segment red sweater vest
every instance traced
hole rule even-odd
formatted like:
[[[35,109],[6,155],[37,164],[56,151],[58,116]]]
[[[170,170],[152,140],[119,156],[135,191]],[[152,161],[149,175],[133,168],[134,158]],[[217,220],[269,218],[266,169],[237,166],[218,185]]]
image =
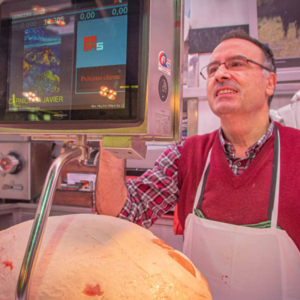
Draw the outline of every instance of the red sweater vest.
[[[210,134],[188,138],[183,147],[178,170],[178,184],[180,191],[178,202],[178,217],[183,229],[187,215],[192,212],[195,195],[201,178],[209,150],[213,146],[211,157],[210,169],[205,190],[202,211],[207,218],[212,220],[239,225],[256,224],[267,220],[268,204],[271,179],[274,139],[274,134],[266,143],[244,173],[239,176],[234,175],[229,166],[218,136],[218,130]],[[300,251],[300,131],[276,123],[280,136],[280,157],[281,161],[280,180],[278,225],[288,233]]]

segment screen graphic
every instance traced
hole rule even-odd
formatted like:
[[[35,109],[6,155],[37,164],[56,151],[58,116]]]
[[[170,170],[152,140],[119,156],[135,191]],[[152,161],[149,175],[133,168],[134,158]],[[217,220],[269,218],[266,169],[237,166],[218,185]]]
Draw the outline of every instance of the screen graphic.
[[[35,95],[35,100],[40,103],[45,96],[54,96],[59,95],[60,89],[60,67],[61,45],[61,37],[56,32],[52,30],[52,26],[48,26],[46,27],[30,28],[25,30],[23,70],[23,95],[25,96],[28,94],[30,101]]]
[[[77,35],[76,81],[75,94],[90,94],[98,108],[124,108],[125,100],[126,71],[127,21],[127,15],[122,16],[98,19],[78,22]]]
[[[128,69],[127,60],[128,30],[128,3],[115,3],[73,10],[68,10],[64,12],[54,11],[45,15],[30,15],[20,12],[12,16],[10,37],[8,104],[7,111],[70,111],[126,109],[126,93],[128,89],[126,74]],[[129,86],[136,86],[138,82],[135,82]],[[60,117],[66,113],[60,113]]]

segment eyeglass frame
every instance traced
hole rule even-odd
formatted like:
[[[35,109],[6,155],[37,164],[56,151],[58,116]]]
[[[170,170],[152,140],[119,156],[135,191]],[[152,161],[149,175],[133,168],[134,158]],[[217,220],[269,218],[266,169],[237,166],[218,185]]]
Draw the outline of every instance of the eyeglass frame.
[[[226,62],[233,59],[238,58],[243,58],[247,60],[247,64],[249,62],[251,62],[257,65],[270,72],[274,72],[273,71],[259,63],[256,62],[244,56],[235,56],[233,57],[228,59],[224,62],[223,63],[219,63],[218,69],[216,70],[218,70],[221,65],[224,64],[225,68],[228,70],[229,70],[226,66]],[[208,78],[212,78],[213,77],[209,77],[206,79],[202,71],[204,69],[213,64],[217,64],[217,62],[213,62],[215,63],[211,63],[205,66],[201,69],[200,74],[203,78],[204,80],[208,80]]]

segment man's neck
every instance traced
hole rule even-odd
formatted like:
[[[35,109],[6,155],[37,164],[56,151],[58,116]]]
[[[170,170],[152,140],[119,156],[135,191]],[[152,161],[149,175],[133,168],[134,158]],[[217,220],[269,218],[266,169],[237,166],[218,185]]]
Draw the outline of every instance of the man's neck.
[[[236,158],[243,158],[248,148],[259,140],[266,132],[270,124],[269,117],[267,116],[259,120],[256,118],[248,118],[247,120],[242,118],[230,118],[221,120],[221,125],[224,136],[227,141],[234,145],[236,153]]]

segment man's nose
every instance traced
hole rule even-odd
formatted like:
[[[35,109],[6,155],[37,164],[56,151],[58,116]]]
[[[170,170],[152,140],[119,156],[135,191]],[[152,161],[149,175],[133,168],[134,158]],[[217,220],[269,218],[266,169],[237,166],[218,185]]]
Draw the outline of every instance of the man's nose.
[[[214,76],[217,81],[222,82],[224,80],[225,80],[229,79],[231,75],[230,74],[230,73],[227,68],[226,68],[224,63],[221,63]]]

